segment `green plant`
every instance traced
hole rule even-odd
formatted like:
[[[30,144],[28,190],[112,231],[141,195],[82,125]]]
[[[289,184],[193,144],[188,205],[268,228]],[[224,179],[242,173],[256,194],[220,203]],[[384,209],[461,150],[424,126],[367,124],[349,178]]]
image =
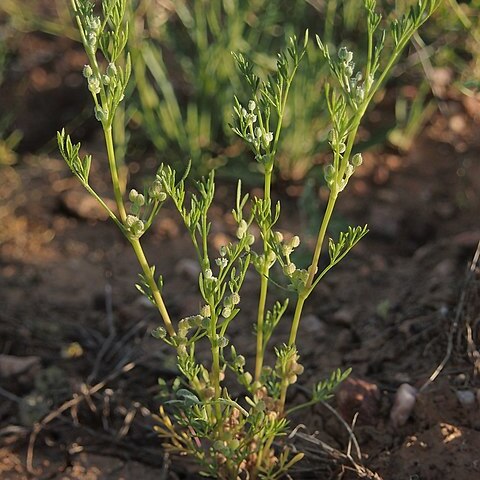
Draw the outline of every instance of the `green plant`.
[[[124,22],[126,0],[102,0],[102,17],[95,15],[94,6],[87,0],[71,0],[89,62],[83,70],[94,101],[94,113],[103,128],[117,212],[112,211],[89,183],[91,156],[80,157],[80,144],[74,144],[64,130],[58,133],[59,150],[73,173],[106,210],[134,250],[142,270],[137,287],[159,311],[163,323],[153,334],[175,349],[180,376],[170,388],[160,381],[167,399],[160,409],[157,430],[172,451],[195,457],[204,473],[220,479],[247,478],[278,479],[303,457],[302,453],[292,454],[280,440],[288,431],[288,414],[327,398],[349,372],[339,370],[313,388],[311,398],[303,405],[286,407],[287,391],[303,372],[297,345],[297,334],[305,303],[324,276],[345,257],[367,232],[367,227],[348,228],[336,241],[328,239],[328,263],[320,268],[320,257],[336,200],[362,161],[361,153],[354,153],[355,140],[362,117],[411,37],[439,5],[439,0],[419,0],[405,15],[391,23],[392,49],[384,55],[385,32],[378,29],[382,18],[375,11],[375,0],[366,0],[368,57],[364,69],[356,72],[352,52],[342,46],[334,56],[317,36],[317,43],[332,75],[325,83],[326,102],[332,127],[328,137],[333,159],[325,168],[324,174],[330,193],[309,267],[302,270],[295,265],[295,250],[300,244],[299,236],[285,238],[276,228],[281,212],[280,203],[273,204],[271,196],[272,179],[290,88],[308,45],[308,31],[302,43],[292,37],[286,50],[277,56],[276,72],[262,80],[255,72],[253,64],[241,53],[234,57],[249,90],[248,102],[235,99],[233,130],[250,149],[263,174],[263,197],[250,199],[239,182],[233,214],[236,239],[214,253],[209,243],[209,209],[214,199],[215,181],[213,172],[198,182],[196,193],[188,194],[185,183],[188,170],[180,179],[172,166],[160,166],[155,179],[142,193],[130,189],[127,202],[122,193],[112,136],[113,119],[127,87],[130,71],[130,56],[124,54],[129,28]],[[147,260],[142,247],[142,238],[167,200],[171,200],[190,235],[201,270],[197,283],[205,305],[192,315],[175,322],[171,320],[162,296],[163,280]],[[240,313],[241,293],[250,266],[259,273],[260,289],[255,325],[256,351],[253,374],[248,371],[246,360],[228,340],[228,328]],[[289,321],[286,312],[290,297],[295,305],[287,343],[275,346],[276,360],[273,365],[265,365],[265,355],[273,332],[279,323]],[[271,275],[276,265],[281,268],[283,288],[290,293],[283,301],[269,302]],[[231,398],[225,376],[238,382],[245,392],[244,398]],[[211,361],[207,366],[197,360],[196,352],[203,343],[211,353]],[[257,240],[252,233],[254,224],[261,235]]]

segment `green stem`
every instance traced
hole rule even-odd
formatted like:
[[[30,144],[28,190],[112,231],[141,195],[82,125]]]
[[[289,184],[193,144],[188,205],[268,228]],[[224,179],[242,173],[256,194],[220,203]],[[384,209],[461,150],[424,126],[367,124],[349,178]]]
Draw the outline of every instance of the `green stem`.
[[[322,248],[326,234],[327,228],[329,224],[337,197],[337,193],[334,189],[330,194],[326,209],[319,232],[313,257],[312,262],[308,270],[309,274],[304,291],[298,295],[297,302],[292,323],[288,344],[290,346],[295,344],[301,317],[305,301],[308,298],[312,291],[312,286],[317,270]],[[281,411],[283,411],[285,404],[288,385],[287,381],[283,381],[280,394],[280,399]]]
[[[265,265],[261,273],[261,281],[260,294],[257,313],[257,330],[256,353],[255,376],[255,381],[259,381],[262,372],[264,356],[264,342],[263,337],[265,310],[267,297],[269,268],[267,264],[267,257],[269,250],[267,232],[263,232],[264,253]],[[271,198],[271,186],[272,168],[266,167],[265,173],[264,194],[264,199],[266,203],[268,203],[270,210]]]
[[[337,193],[334,189],[330,194],[326,209],[318,235],[313,257],[311,264],[308,270],[309,273],[307,281],[304,289],[308,292],[305,299],[309,296],[310,292],[309,290],[313,283],[315,275],[317,271],[320,256],[326,233],[333,211],[336,201],[337,197]],[[291,344],[295,342],[293,341]],[[300,301],[300,295],[299,298]],[[293,325],[292,328],[293,331]]]
[[[161,294],[143,250],[139,239],[135,238],[128,238],[133,248],[139,263],[142,269],[144,276],[147,281],[156,305],[162,318],[166,329],[170,337],[175,336],[175,332],[170,318]]]
[[[126,217],[126,212],[123,200],[121,185],[118,174],[117,166],[115,156],[115,152],[113,142],[112,130],[110,126],[104,130],[106,146],[110,170],[113,186],[115,199],[121,220],[125,223]]]
[[[220,351],[218,343],[217,326],[217,320],[215,312],[215,303],[212,297],[208,303],[209,303],[212,314],[211,319],[211,327],[210,336],[212,355],[212,370],[211,379],[214,389],[214,398],[215,412],[218,424],[220,424],[222,414],[220,402],[219,400],[221,395],[220,382]]]

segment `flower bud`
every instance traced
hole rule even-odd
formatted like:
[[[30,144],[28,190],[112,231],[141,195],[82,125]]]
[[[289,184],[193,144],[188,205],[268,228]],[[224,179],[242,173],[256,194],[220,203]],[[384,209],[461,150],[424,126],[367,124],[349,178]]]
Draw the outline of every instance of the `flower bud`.
[[[222,268],[225,268],[228,264],[228,260],[226,258],[222,257],[215,259],[215,261],[216,265]]]
[[[339,143],[338,146],[338,152],[341,154],[345,152],[346,148],[346,147],[345,143]]]
[[[167,196],[165,192],[163,192],[162,185],[160,181],[159,180],[155,180],[150,186],[148,190],[148,194],[151,199],[158,201],[163,201],[165,200]]]
[[[274,233],[275,239],[278,243],[281,243],[283,241],[283,237],[284,238],[282,233],[278,231],[277,231]]]
[[[109,64],[106,71],[107,75],[111,77],[115,77],[117,74],[117,69],[114,63],[109,63]]]
[[[348,52],[347,48],[344,46],[340,48],[338,52],[338,58],[341,60],[346,60]]]
[[[247,245],[249,245],[249,246],[253,245],[255,241],[255,237],[252,233],[248,233],[247,238]]]
[[[232,294],[230,297],[231,303],[234,305],[236,305],[240,303],[240,296],[237,292],[233,293]]]
[[[87,36],[87,42],[89,47],[94,50],[96,49],[97,41],[97,35],[94,31],[90,31]]]
[[[228,344],[229,342],[227,338],[222,336],[218,338],[218,344],[219,348],[225,348]]]
[[[251,384],[253,379],[252,375],[249,372],[245,372],[243,375],[243,379],[247,385],[249,385]]]
[[[252,112],[255,110],[256,106],[256,104],[254,100],[250,100],[248,103],[248,109],[251,113]]]
[[[229,307],[224,307],[222,311],[222,316],[225,318],[227,318],[231,316],[232,312],[231,308]]]
[[[111,80],[109,76],[107,75],[102,75],[102,83],[106,86],[110,84]]]
[[[97,121],[102,122],[106,121],[108,117],[108,110],[99,106],[95,106],[94,109],[94,114]]]
[[[235,359],[234,363],[237,368],[241,368],[245,366],[246,361],[244,356],[240,355],[238,355]]]
[[[300,244],[300,238],[296,235],[291,239],[290,244],[292,248],[297,248]]]
[[[131,202],[135,202],[136,201],[139,194],[137,190],[133,189],[131,189],[131,191],[129,193],[129,199]]]
[[[139,219],[137,219],[132,225],[130,228],[130,230],[133,235],[138,237],[139,236],[143,233],[145,227],[143,221],[142,221]]]
[[[166,329],[162,327],[158,327],[151,332],[152,336],[158,339],[162,339],[166,338],[167,334]]]
[[[90,93],[96,94],[100,93],[101,88],[99,79],[96,76],[92,75],[88,78],[88,89],[92,92]]]
[[[137,204],[139,206],[143,206],[145,203],[145,198],[143,194],[138,194],[137,199],[136,197],[135,204]]]
[[[201,309],[200,311],[200,315],[203,317],[210,317],[211,313],[210,307],[209,305],[204,305]]]
[[[271,143],[273,140],[273,132],[266,132],[264,136],[264,141],[267,145]]]
[[[283,270],[285,274],[289,276],[293,274],[296,270],[296,265],[292,262],[284,266]]]
[[[256,127],[258,128],[255,128],[255,137],[260,138],[263,136],[263,132],[261,128],[260,127]]]
[[[90,65],[85,65],[83,69],[83,76],[88,79],[90,77],[93,75],[93,71]]]
[[[327,183],[331,183],[333,181],[335,174],[335,169],[333,165],[329,164],[324,167],[324,177]]]
[[[245,220],[243,218],[239,223],[239,225],[237,229],[237,233],[236,234],[238,239],[242,239],[245,235],[246,232],[248,228],[248,226]]]

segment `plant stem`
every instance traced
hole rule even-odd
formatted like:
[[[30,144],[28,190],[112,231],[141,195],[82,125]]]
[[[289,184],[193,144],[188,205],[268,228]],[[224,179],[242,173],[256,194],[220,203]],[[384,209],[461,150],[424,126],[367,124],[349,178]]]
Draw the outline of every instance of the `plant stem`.
[[[115,199],[121,220],[124,223],[126,219],[126,211],[124,206],[122,193],[121,186],[118,174],[117,166],[115,156],[115,152],[113,142],[112,130],[111,127],[106,127],[104,131],[106,145],[109,164],[113,187]]]
[[[153,296],[156,305],[163,320],[166,330],[171,337],[175,336],[175,332],[170,318],[159,289],[145,255],[139,239],[135,238],[128,238],[133,248],[149,286]]]
[[[221,406],[219,402],[221,393],[220,384],[220,351],[218,343],[217,326],[217,317],[215,313],[215,303],[213,297],[208,301],[212,313],[211,318],[211,325],[210,338],[212,354],[212,370],[211,379],[214,389],[215,415],[216,413],[217,422],[220,422],[221,418]]]
[[[336,187],[330,194],[326,209],[319,232],[313,257],[312,262],[308,270],[309,274],[304,291],[298,295],[297,302],[292,323],[288,344],[290,346],[295,344],[297,334],[302,313],[305,301],[311,293],[315,275],[317,270],[322,248],[327,230],[335,204],[337,197]],[[286,395],[288,387],[288,383],[284,381],[281,388],[280,399],[281,411],[283,411],[286,399]]]
[[[310,294],[310,288],[314,280],[314,277],[317,271],[322,248],[327,230],[336,201],[338,195],[335,188],[330,194],[321,226],[318,235],[314,253],[312,261],[308,271],[309,274],[307,280],[305,287],[306,292],[305,300]],[[294,341],[290,343],[291,345]],[[292,329],[293,331],[293,324]]]
[[[261,275],[261,279],[260,294],[257,313],[257,325],[256,336],[257,334],[256,350],[255,381],[259,380],[261,375],[264,357],[264,346],[263,335],[265,310],[268,288],[268,282],[269,268],[267,264],[267,255],[269,251],[268,242],[268,231],[263,231],[264,255],[265,263]],[[264,200],[269,206],[271,212],[271,186],[272,168],[267,167],[265,171],[264,190]]]

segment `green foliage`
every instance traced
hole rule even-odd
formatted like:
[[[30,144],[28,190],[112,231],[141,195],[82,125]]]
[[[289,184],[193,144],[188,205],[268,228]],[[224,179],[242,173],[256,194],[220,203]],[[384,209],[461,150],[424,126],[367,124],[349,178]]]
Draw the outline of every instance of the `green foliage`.
[[[419,0],[407,15],[392,24],[394,46],[386,53],[385,34],[381,32],[375,41],[381,21],[373,0],[366,0],[368,56],[364,68],[355,71],[352,52],[343,47],[332,57],[329,48],[317,36],[317,42],[332,74],[325,84],[326,101],[332,127],[329,137],[332,161],[325,169],[325,177],[330,193],[309,267],[301,270],[295,265],[295,251],[300,245],[300,236],[286,237],[275,228],[281,216],[281,202],[273,203],[271,197],[272,174],[278,162],[278,147],[287,113],[287,101],[296,74],[308,49],[308,30],[301,42],[292,36],[286,49],[277,56],[275,73],[263,76],[256,74],[254,63],[241,53],[234,55],[248,90],[248,101],[243,103],[235,96],[233,130],[247,146],[259,164],[263,182],[263,196],[250,198],[239,181],[232,216],[235,223],[235,237],[216,252],[209,242],[211,227],[209,212],[215,197],[215,171],[197,182],[195,191],[188,192],[185,184],[189,169],[179,178],[174,167],[161,165],[154,179],[141,194],[132,188],[125,200],[120,183],[112,133],[114,115],[124,95],[129,75],[129,56],[122,53],[126,45],[125,0],[105,0],[102,5],[103,18],[95,16],[92,3],[84,0],[73,0],[73,7],[90,62],[83,71],[95,105],[95,113],[103,128],[117,211],[113,212],[89,185],[90,156],[80,157],[80,144],[74,144],[64,130],[58,133],[59,148],[67,164],[84,186],[104,207],[132,246],[142,270],[137,288],[156,306],[163,323],[152,334],[175,350],[179,375],[169,393],[165,381],[160,384],[163,403],[159,411],[157,431],[171,452],[194,456],[203,474],[222,479],[242,478],[277,479],[286,473],[303,455],[293,455],[282,440],[288,431],[288,413],[325,400],[350,372],[338,370],[315,386],[310,400],[303,405],[286,409],[287,391],[305,370],[300,361],[298,329],[305,303],[319,282],[367,233],[367,227],[348,228],[336,241],[329,240],[329,263],[319,271],[321,253],[337,198],[362,162],[361,153],[352,153],[359,125],[375,93],[387,77],[407,41],[432,12],[438,2]],[[166,201],[171,201],[190,236],[200,267],[198,284],[204,305],[190,316],[172,321],[163,299],[163,279],[145,257],[141,241]],[[242,288],[251,269],[257,273],[260,287],[254,332],[256,336],[255,370],[250,373],[246,368],[246,360],[230,342],[229,327],[242,309]],[[265,365],[265,358],[273,332],[281,321],[288,322],[290,329],[288,342],[274,347],[276,359],[273,365]],[[290,297],[273,301],[269,310],[271,274],[276,265],[280,268]],[[224,378],[231,373],[244,390],[244,396],[232,398]],[[200,343],[206,345],[211,355],[211,362],[200,362],[196,350]],[[292,299],[295,304],[293,318],[287,316],[287,305]],[[233,1],[223,3],[225,10],[236,6]],[[183,13],[187,22],[188,8]],[[261,234],[256,240],[254,230]]]

